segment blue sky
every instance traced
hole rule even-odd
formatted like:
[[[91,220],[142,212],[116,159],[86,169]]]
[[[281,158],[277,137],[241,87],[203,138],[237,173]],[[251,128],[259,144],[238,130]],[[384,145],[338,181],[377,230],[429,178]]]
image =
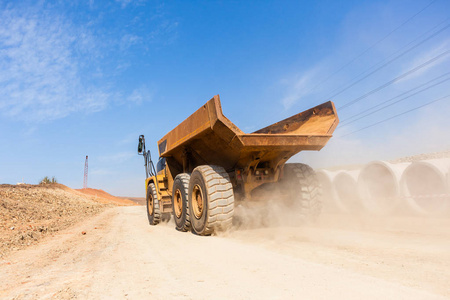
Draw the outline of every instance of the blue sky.
[[[0,1],[0,183],[36,183],[45,176],[55,176],[59,181],[73,188],[82,188],[85,155],[89,155],[89,186],[122,196],[144,196],[144,171],[142,158],[136,154],[138,134],[144,134],[156,160],[156,141],[214,95],[220,94],[225,115],[246,132],[251,132],[333,98],[338,108],[418,66],[423,67],[349,107],[338,111],[341,122],[368,108],[419,86],[450,71],[450,28],[450,2],[446,0],[408,1],[103,1],[86,1]],[[320,167],[364,162],[450,149],[450,102],[448,98],[386,122],[350,135],[346,134],[450,94],[450,81],[445,81],[386,109],[338,129],[329,144],[320,152],[303,152],[291,159]],[[342,90],[385,63],[384,67],[342,92]]]

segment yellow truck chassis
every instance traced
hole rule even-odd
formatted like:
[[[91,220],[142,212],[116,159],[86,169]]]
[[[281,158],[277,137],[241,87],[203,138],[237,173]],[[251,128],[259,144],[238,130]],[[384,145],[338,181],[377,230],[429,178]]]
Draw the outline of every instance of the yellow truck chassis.
[[[150,158],[146,158],[146,168],[153,168],[154,172],[147,173],[146,186],[149,221],[153,225],[169,218],[173,214],[177,229],[181,231],[192,231],[197,234],[208,235],[218,230],[227,230],[232,223],[235,201],[249,201],[263,199],[266,191],[275,190],[279,196],[277,200],[299,209],[299,217],[307,218],[316,217],[320,212],[320,187],[314,172],[309,166],[302,164],[286,164],[287,160],[299,152],[305,150],[321,150],[331,137],[339,121],[334,104],[330,101],[249,134],[243,132],[223,115],[220,98],[216,95],[185,120],[158,141],[159,159],[156,170]],[[146,156],[144,135],[140,135],[138,151]]]

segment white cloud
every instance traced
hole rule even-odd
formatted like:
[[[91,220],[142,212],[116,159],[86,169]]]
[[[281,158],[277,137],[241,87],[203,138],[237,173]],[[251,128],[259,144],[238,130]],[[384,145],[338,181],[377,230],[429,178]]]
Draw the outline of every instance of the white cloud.
[[[2,92],[0,96],[0,112],[4,115],[14,119],[24,119],[30,121],[41,121],[61,118],[73,112],[94,112],[105,108],[109,97],[108,93],[99,90],[83,79],[82,70],[85,63],[85,56],[81,57],[80,54],[95,53],[95,48],[90,33],[74,26],[61,16],[40,6],[26,10],[14,8],[9,8],[0,12],[0,88]]]
[[[116,66],[115,70],[119,72],[125,71],[126,70],[130,68],[131,67],[131,63],[120,63]]]
[[[145,3],[147,1],[145,0],[116,0],[116,2],[120,4],[122,9],[128,8],[126,7],[131,4],[136,5],[141,5]]]
[[[123,51],[129,48],[134,45],[138,44],[142,42],[142,38],[136,35],[132,34],[125,34],[121,39],[120,43],[120,47],[121,51]]]
[[[127,8],[125,7],[127,6],[133,1],[131,0],[116,0],[117,3],[121,4],[122,9],[123,8]]]
[[[178,22],[161,17],[160,23],[157,24],[156,29],[150,32],[148,37],[150,41],[160,43],[167,45],[172,43],[177,39],[178,35],[177,29],[179,24]]]
[[[114,79],[132,65],[127,61],[128,49],[139,47],[139,51],[147,51],[151,43],[170,43],[176,36],[177,23],[170,21],[162,15],[153,21],[153,31],[140,32],[137,28],[125,28],[119,41],[111,39],[107,36],[100,36],[92,20],[83,25],[78,24],[52,5],[40,1],[39,4],[23,6],[19,4],[10,4],[0,12],[0,115],[11,119],[35,123],[63,118],[72,113],[90,113],[103,110],[110,105],[123,105],[127,104],[138,105],[152,98],[153,94],[147,87],[136,88],[127,96],[104,78]],[[119,52],[122,58],[118,63],[115,72],[103,72],[108,66],[110,55]],[[142,5],[144,1],[120,1],[123,7],[129,5]],[[148,18],[142,22],[150,22]]]
[[[137,104],[141,104],[142,102],[151,101],[152,97],[152,92],[146,87],[140,87],[140,88],[133,90],[133,92],[127,97],[127,101],[133,103]]]
[[[317,79],[318,67],[308,71],[301,75],[297,76],[296,75],[293,79],[287,80],[282,81],[287,88],[286,95],[282,99],[282,103],[285,109],[289,109],[291,107],[296,103],[300,102],[304,97],[309,95],[313,91],[311,88],[314,83]]]

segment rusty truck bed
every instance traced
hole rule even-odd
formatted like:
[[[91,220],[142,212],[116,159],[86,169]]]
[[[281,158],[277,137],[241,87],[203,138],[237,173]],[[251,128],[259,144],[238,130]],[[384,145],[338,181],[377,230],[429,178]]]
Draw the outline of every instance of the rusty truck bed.
[[[186,162],[186,156],[189,156],[190,164],[195,165],[209,164],[223,166],[228,172],[237,169],[245,169],[260,164],[265,164],[274,169],[287,161],[290,157],[303,150],[319,150],[327,144],[339,122],[333,102],[327,102],[249,134],[243,132],[223,115],[219,95],[216,95],[204,105],[162,138],[158,141],[159,153],[161,157],[166,157],[169,164],[179,170]]]

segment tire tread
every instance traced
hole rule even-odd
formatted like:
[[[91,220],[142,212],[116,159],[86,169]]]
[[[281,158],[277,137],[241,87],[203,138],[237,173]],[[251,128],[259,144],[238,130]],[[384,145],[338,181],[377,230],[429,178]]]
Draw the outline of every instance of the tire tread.
[[[204,179],[209,201],[209,210],[207,213],[206,227],[202,235],[209,235],[217,231],[227,231],[231,226],[234,213],[234,197],[233,188],[228,174],[222,167],[213,165],[203,165],[193,169],[201,173]]]

